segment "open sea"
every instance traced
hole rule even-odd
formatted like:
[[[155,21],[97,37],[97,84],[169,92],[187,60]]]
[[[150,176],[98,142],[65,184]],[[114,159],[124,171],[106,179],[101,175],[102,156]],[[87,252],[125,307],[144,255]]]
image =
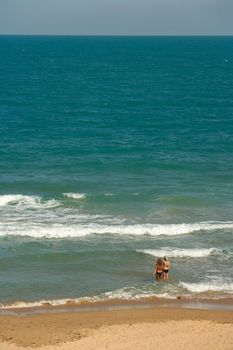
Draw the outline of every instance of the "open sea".
[[[179,295],[188,297],[218,298],[233,297],[233,37],[66,37],[0,36],[0,307],[39,305],[46,301],[52,304],[64,304],[67,300],[88,301],[115,299],[135,299],[151,296],[175,298]],[[170,281],[156,284],[152,274],[156,257],[168,255],[171,262]]]

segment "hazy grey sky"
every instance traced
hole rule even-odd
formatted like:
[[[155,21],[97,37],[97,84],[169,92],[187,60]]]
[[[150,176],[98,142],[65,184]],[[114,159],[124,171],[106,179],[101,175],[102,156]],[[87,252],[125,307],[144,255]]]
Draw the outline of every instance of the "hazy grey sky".
[[[98,34],[111,35],[140,35],[183,34],[187,35],[194,34],[198,35],[201,34],[228,34],[233,35],[233,0],[0,0],[0,34],[63,34],[86,35]]]

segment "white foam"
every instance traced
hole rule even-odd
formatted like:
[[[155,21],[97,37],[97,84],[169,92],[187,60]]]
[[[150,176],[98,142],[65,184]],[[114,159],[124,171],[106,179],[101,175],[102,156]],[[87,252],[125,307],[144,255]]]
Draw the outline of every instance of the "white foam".
[[[30,199],[30,196],[25,196],[18,194],[13,195],[13,194],[11,195],[1,195],[0,198],[0,207],[3,207],[11,203],[13,204],[17,203],[22,200],[26,200]]]
[[[62,306],[71,303],[79,304],[83,302],[88,302],[92,303],[102,300],[99,296],[95,296],[91,297],[84,297],[69,299],[57,299],[51,300],[49,299],[45,300],[45,299],[33,302],[17,301],[11,304],[0,304],[0,309],[4,309],[21,308],[37,307],[50,305],[53,306]]]
[[[76,199],[82,199],[86,198],[86,194],[80,193],[63,193],[64,196],[69,198]]]
[[[144,299],[152,297],[163,298],[171,299],[175,299],[177,297],[174,295],[172,295],[166,292],[161,292],[159,293],[155,291],[154,286],[153,284],[149,289],[144,288],[132,287],[125,287],[114,291],[106,292],[101,295],[101,300],[110,300],[114,299],[129,300],[135,300]]]
[[[115,300],[113,299],[122,300],[136,300],[145,299],[153,297],[163,299],[177,299],[177,295],[180,295],[181,292],[180,287],[187,289],[190,293],[198,293],[214,291],[215,292],[226,292],[232,294],[233,292],[233,282],[221,282],[211,281],[213,282],[201,283],[189,283],[181,282],[175,286],[170,284],[162,285],[154,284],[139,286],[124,287],[119,289],[107,292],[102,293],[98,295],[92,296],[88,296],[80,297],[69,299],[68,298],[51,300],[41,300],[32,302],[20,301],[15,302],[11,304],[0,304],[0,309],[4,309],[23,308],[45,306],[49,305],[54,306],[60,306],[73,303],[78,305],[84,302],[91,303],[102,301]],[[161,286],[163,287],[161,291]]]
[[[206,257],[218,251],[218,249],[214,248],[208,248],[210,249],[205,248],[197,249],[184,249],[168,247],[163,247],[159,249],[149,249],[137,250],[137,252],[140,252],[156,257],[166,256],[175,258],[176,257],[182,258],[185,257],[194,257],[192,258],[201,257]]]
[[[89,296],[77,298],[67,299],[43,300],[32,302],[18,301],[11,304],[0,304],[0,309],[26,308],[33,307],[48,306],[46,305],[56,306],[60,306],[72,303],[76,304],[80,304],[84,302],[93,303],[100,301],[106,301],[115,299],[126,300],[135,300],[144,299],[152,297],[161,298],[172,299],[176,299],[176,295],[171,295],[168,293],[156,293],[153,291],[147,291],[139,290],[135,287],[126,287],[113,291],[107,292],[97,295],[89,297]]]
[[[39,196],[33,196],[17,194],[11,194],[9,195],[1,195],[0,198],[0,207],[4,207],[8,206],[9,207],[13,206],[18,209],[27,208],[52,208],[58,206],[60,203],[54,199],[48,200],[43,201]]]
[[[180,282],[180,285],[184,288],[193,293],[197,293],[208,292],[212,291],[213,292],[224,292],[233,293],[233,283],[231,282],[211,281],[211,282],[192,283]]]
[[[69,300],[67,299],[58,299],[56,300],[42,300],[33,302],[17,301],[11,304],[0,304],[0,309],[5,309],[20,308],[37,307],[45,305],[50,305],[57,306],[67,304],[65,303]]]
[[[30,222],[20,223],[16,226],[14,221],[11,226],[8,221],[7,224],[0,223],[0,235],[10,235],[29,236],[37,238],[47,237],[48,238],[84,237],[93,234],[133,235],[138,236],[143,235],[158,236],[162,235],[169,236],[186,234],[201,230],[211,230],[233,228],[233,222],[219,223],[178,224],[164,225],[141,224],[135,225],[111,224],[92,223],[84,221],[82,224],[70,224],[62,223],[56,224],[52,223],[47,225],[41,222],[39,223]],[[207,254],[205,250],[203,254]]]

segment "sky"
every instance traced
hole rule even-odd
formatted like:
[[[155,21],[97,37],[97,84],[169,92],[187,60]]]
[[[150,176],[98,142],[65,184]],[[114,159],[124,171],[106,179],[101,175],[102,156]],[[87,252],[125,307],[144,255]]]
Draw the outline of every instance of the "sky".
[[[233,35],[233,0],[0,0],[0,34],[19,34],[42,35]]]

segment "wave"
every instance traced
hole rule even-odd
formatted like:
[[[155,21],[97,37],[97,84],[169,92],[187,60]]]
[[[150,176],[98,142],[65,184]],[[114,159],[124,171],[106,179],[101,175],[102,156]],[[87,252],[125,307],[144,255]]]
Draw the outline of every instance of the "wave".
[[[82,199],[86,198],[86,194],[80,193],[63,193],[64,196],[69,198],[76,199]]]
[[[166,256],[174,258],[179,257],[177,258],[190,257],[194,257],[192,258],[201,257],[206,257],[210,255],[219,251],[220,250],[216,248],[212,248],[206,249],[208,248],[192,249],[184,249],[168,247],[163,247],[159,249],[147,249],[137,250],[137,252],[139,252],[147,254],[155,257]]]
[[[71,298],[57,299],[50,299],[31,302],[21,301],[17,301],[11,304],[0,304],[0,309],[26,308],[46,306],[61,306],[74,304],[75,305],[79,305],[85,303],[92,303],[104,301],[117,300],[136,300],[150,298],[152,297],[164,299],[176,299],[175,295],[172,296],[165,292],[163,293],[157,293],[150,291],[145,292],[139,288],[133,287],[125,287],[114,291],[106,292],[93,296],[87,296],[75,298],[69,299]]]
[[[87,196],[87,194],[83,193],[63,193],[63,196],[74,199],[83,199],[87,197]],[[88,196],[89,197],[102,197],[100,196],[107,197],[118,197],[123,195],[119,193],[102,193],[104,194],[89,195]],[[137,196],[140,194],[138,193],[129,193],[125,195],[128,196]]]
[[[232,293],[233,295],[233,282],[224,282],[218,281],[220,282],[213,281],[211,282],[192,283],[180,282],[180,284],[181,286],[186,289],[190,292],[194,293],[213,292],[225,292]]]
[[[33,196],[17,194],[11,194],[7,195],[1,195],[0,198],[0,207],[13,207],[17,209],[28,208],[51,208],[56,207],[60,204],[58,200],[53,199],[47,200],[42,200],[42,198],[38,196]]]
[[[217,299],[220,299],[230,294],[233,294],[233,282],[227,282],[219,283],[213,282],[192,283],[180,282],[174,285],[169,283],[160,285],[152,283],[141,286],[137,286],[125,287],[111,291],[101,293],[97,295],[72,298],[55,299],[51,299],[27,302],[25,301],[17,301],[10,304],[0,304],[0,309],[6,309],[29,308],[45,306],[57,306],[74,305],[72,306],[88,303],[92,304],[98,302],[104,302],[113,300],[136,301],[150,298],[175,300],[179,296],[183,295],[186,299],[190,299],[196,296],[197,293],[205,293],[200,298],[216,299],[216,297],[208,292],[221,292],[221,294],[217,294]],[[189,292],[190,293],[184,292],[184,289]]]
[[[65,224],[58,224],[52,223],[48,225],[41,223],[38,224],[25,222],[16,226],[14,222],[10,225],[8,221],[7,225],[1,224],[0,233],[1,236],[10,235],[29,236],[37,238],[56,238],[79,237],[87,236],[93,234],[131,235],[136,236],[144,235],[157,236],[163,235],[168,236],[188,234],[194,232],[202,230],[204,231],[208,230],[225,229],[233,228],[233,222],[217,223],[181,224],[162,225],[142,224],[127,225],[119,224],[109,224],[89,223],[76,224],[68,226]],[[160,251],[159,255],[161,255]]]

